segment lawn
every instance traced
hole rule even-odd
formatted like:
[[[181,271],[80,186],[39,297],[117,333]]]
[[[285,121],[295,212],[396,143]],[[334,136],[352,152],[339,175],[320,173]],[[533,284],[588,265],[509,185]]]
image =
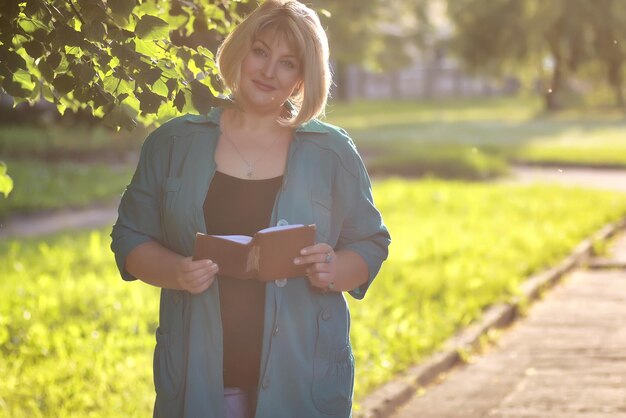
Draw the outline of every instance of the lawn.
[[[7,198],[0,194],[0,221],[12,215],[24,215],[29,213],[73,207],[84,207],[99,203],[110,203],[119,197],[130,180],[134,168],[127,164],[82,163],[73,161],[46,162],[38,159],[19,159],[6,161],[9,172],[14,182],[14,188]]]
[[[363,302],[350,300],[352,315],[352,337],[357,365],[356,401],[398,372],[424,358],[461,327],[476,319],[487,305],[511,299],[526,276],[558,261],[585,237],[607,222],[626,215],[626,195],[551,186],[522,186],[390,179],[374,183],[375,198],[391,231],[393,240],[390,256]],[[149,416],[153,399],[151,361],[157,317],[158,291],[140,283],[126,283],[119,279],[110,253],[108,230],[69,234],[41,239],[0,241],[0,342],[0,416],[13,417],[125,416],[140,417]]]
[[[370,164],[374,172],[393,172],[401,168],[403,172],[428,173],[441,177],[464,178],[481,178],[499,176],[506,172],[502,167],[511,162],[528,163],[608,166],[626,167],[626,117],[623,112],[600,109],[573,109],[549,115],[541,112],[541,103],[538,98],[506,98],[444,100],[427,102],[358,102],[347,104],[330,104],[327,113],[327,120],[348,130],[363,153],[370,156]],[[455,173],[452,169],[465,166],[476,167],[474,171]],[[448,161],[433,168],[428,166],[433,159]],[[478,164],[471,164],[471,155]]]

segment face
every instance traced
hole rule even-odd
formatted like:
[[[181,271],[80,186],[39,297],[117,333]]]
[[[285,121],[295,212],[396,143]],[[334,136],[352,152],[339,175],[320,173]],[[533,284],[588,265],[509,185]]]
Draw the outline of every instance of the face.
[[[244,106],[263,112],[280,111],[284,102],[289,98],[302,81],[302,72],[301,65],[295,53],[284,39],[271,33],[266,32],[254,39],[250,50],[242,62],[240,77],[239,88],[237,96]]]

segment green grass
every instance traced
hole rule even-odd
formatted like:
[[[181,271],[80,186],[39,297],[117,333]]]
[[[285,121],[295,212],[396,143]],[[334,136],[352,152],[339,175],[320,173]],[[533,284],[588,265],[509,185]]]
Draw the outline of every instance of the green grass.
[[[402,168],[399,172],[420,175],[426,172],[439,177],[468,178],[472,179],[499,176],[507,171],[500,168],[512,160],[516,162],[626,167],[626,117],[623,113],[598,109],[576,109],[548,115],[541,112],[541,101],[531,98],[497,98],[493,99],[467,99],[424,102],[396,101],[341,103],[331,104],[327,112],[327,120],[348,130],[362,152],[369,157],[373,172],[393,172],[396,167]],[[470,150],[480,153],[482,162],[489,161],[488,168],[467,164],[466,156]],[[432,169],[425,165],[430,159],[446,153],[445,162]],[[459,174],[449,170],[458,166],[467,166],[474,171],[463,170]]]
[[[479,317],[484,308],[494,303],[506,301],[516,294],[519,284],[530,275],[554,264],[568,253],[583,239],[609,221],[626,216],[626,195],[542,185],[522,186],[431,181],[413,182],[391,179],[376,185],[376,201],[392,234],[390,257],[363,302],[350,301],[352,316],[352,336],[358,368],[357,399],[410,365],[417,363],[438,347],[457,330]]]
[[[49,160],[107,160],[124,161],[129,153],[137,153],[146,135],[146,130],[139,128],[131,132],[123,131],[115,132],[102,127],[76,126],[65,126],[61,124],[52,124],[48,126],[36,126],[10,125],[0,127],[0,156],[5,159],[23,158]]]
[[[376,200],[393,235],[390,257],[363,302],[350,300],[352,315],[352,337],[357,363],[356,401],[396,373],[423,359],[458,329],[476,319],[487,305],[510,299],[526,276],[558,261],[582,239],[608,221],[626,215],[626,195],[549,186],[516,186],[391,179],[374,184]],[[125,283],[118,277],[110,251],[108,232],[94,231],[37,240],[0,241],[0,377],[0,416],[15,417],[123,416],[128,417],[149,417],[153,399],[151,364],[158,305],[158,291],[141,283]]]
[[[14,188],[7,198],[0,194],[0,220],[13,215],[30,213],[39,211],[72,207],[83,207],[98,202],[108,202],[120,195],[132,176],[133,168],[125,165],[114,167],[103,164],[88,164],[68,162],[47,163],[37,160],[7,160],[8,171],[14,182]]]

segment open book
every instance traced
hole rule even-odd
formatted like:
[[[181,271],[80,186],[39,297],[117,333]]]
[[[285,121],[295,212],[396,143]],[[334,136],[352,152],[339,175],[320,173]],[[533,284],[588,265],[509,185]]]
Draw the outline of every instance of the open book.
[[[269,281],[305,275],[307,265],[294,265],[293,260],[300,255],[300,250],[315,243],[316,225],[290,225],[270,227],[256,232],[253,237],[238,235],[209,235],[201,233],[196,233],[193,260],[210,259],[219,266],[219,274],[240,279],[257,279],[263,281]]]

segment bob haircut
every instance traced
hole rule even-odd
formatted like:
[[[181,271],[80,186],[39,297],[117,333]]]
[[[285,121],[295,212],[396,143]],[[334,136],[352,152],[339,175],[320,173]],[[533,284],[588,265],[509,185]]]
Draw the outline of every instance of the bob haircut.
[[[236,100],[241,75],[240,71],[242,63],[256,38],[266,31],[285,40],[297,55],[302,73],[302,85],[296,89],[285,105],[290,112],[289,117],[280,119],[279,123],[285,126],[296,127],[324,114],[331,81],[331,74],[329,64],[329,52],[327,36],[315,12],[296,0],[267,0],[244,19],[226,38],[218,50],[216,60],[221,77],[226,87],[231,90]]]

